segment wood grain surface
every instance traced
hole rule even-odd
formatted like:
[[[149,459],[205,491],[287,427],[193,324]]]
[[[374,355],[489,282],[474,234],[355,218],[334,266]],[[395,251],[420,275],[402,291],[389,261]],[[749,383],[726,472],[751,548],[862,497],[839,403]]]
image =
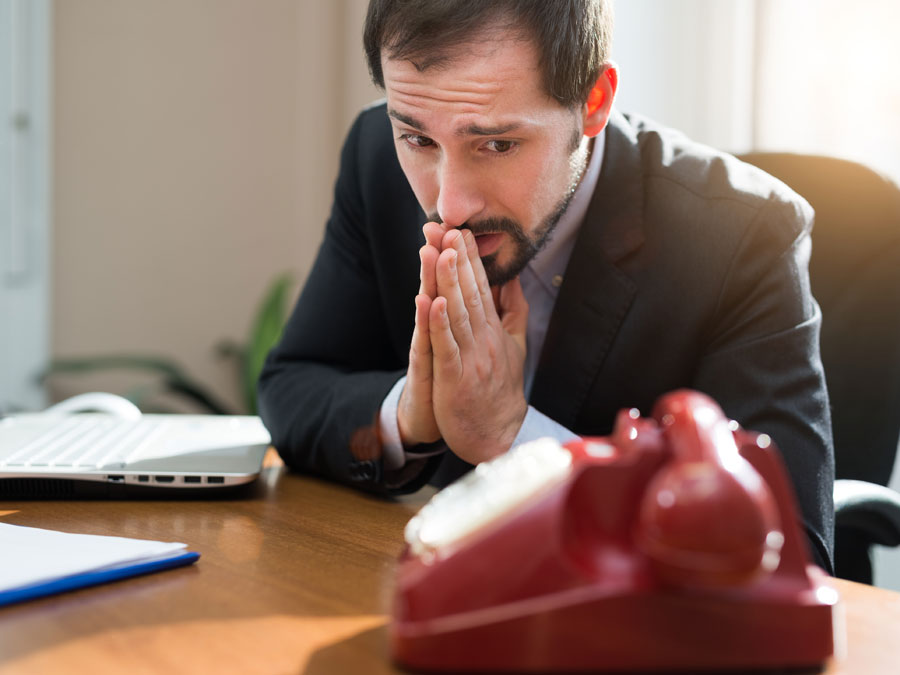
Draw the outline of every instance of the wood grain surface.
[[[366,674],[397,673],[387,651],[387,627],[394,563],[402,548],[403,528],[410,517],[431,495],[430,491],[388,502],[287,471],[274,462],[246,497],[228,500],[58,501],[0,502],[0,518],[3,522],[65,531],[184,542],[203,555],[196,565],[0,608],[0,673],[245,673]],[[849,635],[847,654],[822,672],[861,675],[896,672],[900,661],[900,594],[835,580],[842,597]]]

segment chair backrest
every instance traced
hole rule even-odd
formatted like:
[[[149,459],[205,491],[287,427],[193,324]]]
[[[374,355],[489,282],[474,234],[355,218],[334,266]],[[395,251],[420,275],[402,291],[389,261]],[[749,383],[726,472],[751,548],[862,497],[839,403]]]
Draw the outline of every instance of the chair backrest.
[[[810,269],[811,287],[823,313],[821,348],[831,403],[837,478],[852,478],[886,485],[890,479],[900,439],[900,188],[885,177],[857,163],[828,157],[778,153],[749,153],[740,157],[781,180],[809,201],[816,213]]]

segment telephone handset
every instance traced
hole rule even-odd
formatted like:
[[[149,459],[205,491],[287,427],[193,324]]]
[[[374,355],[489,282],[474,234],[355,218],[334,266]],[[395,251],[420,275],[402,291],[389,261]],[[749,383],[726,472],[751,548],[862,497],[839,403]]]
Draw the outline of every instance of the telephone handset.
[[[769,437],[745,431],[727,419],[712,399],[693,391],[678,391],[660,399],[649,420],[633,410],[620,412],[611,436],[581,439],[563,446],[549,438],[528,443],[482,465],[439,493],[409,522],[406,531],[407,546],[398,564],[391,635],[394,660],[408,668],[434,671],[512,671],[527,672],[794,667],[819,665],[835,652],[833,614],[839,600],[823,572],[809,562],[789,481]]]

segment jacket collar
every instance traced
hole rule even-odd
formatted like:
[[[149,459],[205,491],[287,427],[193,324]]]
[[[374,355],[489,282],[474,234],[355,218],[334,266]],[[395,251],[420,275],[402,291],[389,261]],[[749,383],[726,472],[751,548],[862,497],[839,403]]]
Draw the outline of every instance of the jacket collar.
[[[635,130],[622,114],[614,110],[606,129],[606,147],[601,175],[587,214],[581,236],[576,247],[576,254],[579,249],[601,250],[610,262],[616,263],[638,248],[644,241],[643,216],[643,204],[644,185],[638,137]]]
[[[532,389],[531,402],[537,409],[575,432],[581,409],[637,292],[636,284],[616,265],[644,243],[643,217],[644,188],[637,134],[623,115],[614,111],[606,128],[606,145],[601,175],[567,268],[551,318]]]

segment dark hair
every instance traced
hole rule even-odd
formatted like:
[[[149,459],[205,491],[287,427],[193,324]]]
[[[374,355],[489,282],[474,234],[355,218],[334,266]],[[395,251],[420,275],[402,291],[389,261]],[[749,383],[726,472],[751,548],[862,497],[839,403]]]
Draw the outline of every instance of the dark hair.
[[[520,30],[524,38],[533,40],[538,49],[544,85],[547,94],[568,108],[584,104],[609,55],[612,33],[612,9],[610,0],[370,0],[364,31],[364,46],[371,76],[377,86],[385,88],[381,58],[383,49],[391,58],[402,59],[416,58],[422,70],[450,58],[450,49],[484,38],[496,29]]]

